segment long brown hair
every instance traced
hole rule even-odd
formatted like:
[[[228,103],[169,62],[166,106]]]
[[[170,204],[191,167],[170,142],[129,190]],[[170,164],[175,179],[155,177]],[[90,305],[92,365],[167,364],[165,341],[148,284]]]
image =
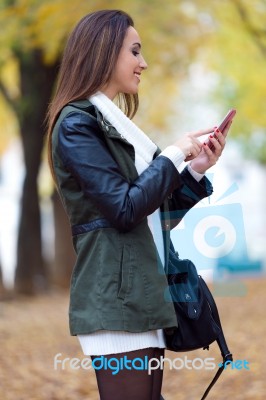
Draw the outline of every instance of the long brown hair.
[[[128,27],[135,25],[132,19],[126,12],[118,10],[100,10],[87,15],[80,20],[70,35],[65,48],[59,71],[55,93],[54,97],[49,107],[47,116],[48,126],[48,158],[50,167],[53,174],[52,151],[52,132],[55,124],[60,112],[65,105],[72,101],[84,99],[95,93],[103,87],[110,79],[116,64]],[[131,95],[120,93],[120,105],[124,107],[124,111],[129,118],[132,118],[136,112],[138,107],[138,95]]]

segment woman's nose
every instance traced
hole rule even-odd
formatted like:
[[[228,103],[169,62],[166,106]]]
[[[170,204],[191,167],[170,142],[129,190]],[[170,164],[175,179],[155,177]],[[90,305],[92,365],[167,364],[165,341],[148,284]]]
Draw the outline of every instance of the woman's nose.
[[[144,70],[148,68],[148,64],[146,62],[143,56],[141,56],[140,65],[140,67]]]

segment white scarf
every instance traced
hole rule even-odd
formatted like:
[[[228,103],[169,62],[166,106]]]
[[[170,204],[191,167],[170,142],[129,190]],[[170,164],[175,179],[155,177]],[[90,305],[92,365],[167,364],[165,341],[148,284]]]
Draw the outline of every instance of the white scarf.
[[[134,146],[135,154],[135,165],[139,175],[146,169],[153,159],[154,154],[157,150],[157,146],[152,142],[144,132],[140,129],[122,112],[120,108],[115,105],[109,98],[102,93],[99,92],[89,98],[90,102],[97,107],[97,108],[102,114],[105,120],[107,120],[111,125],[115,127],[118,133]]]
[[[109,98],[102,93],[99,92],[89,98],[89,101],[101,112],[103,116],[111,125],[115,127],[118,133],[134,146],[135,154],[135,165],[139,175],[147,168],[152,161],[154,154],[158,147],[149,139],[147,135],[134,124]],[[148,225],[151,231],[159,255],[163,266],[164,264],[164,249],[159,208],[154,213],[148,216]]]

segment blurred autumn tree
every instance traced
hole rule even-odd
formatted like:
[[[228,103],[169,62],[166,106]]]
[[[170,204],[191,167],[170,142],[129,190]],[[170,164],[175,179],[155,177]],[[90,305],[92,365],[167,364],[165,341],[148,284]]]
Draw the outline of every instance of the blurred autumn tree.
[[[155,66],[152,72],[153,104],[147,116],[157,126],[163,120],[158,118],[158,107],[162,112],[167,109],[167,99],[161,99],[161,93],[163,82],[170,98],[176,87],[173,83],[173,79],[177,80],[178,72],[183,72],[197,46],[200,38],[203,34],[198,27],[197,21],[186,16],[182,9],[182,2],[169,1],[167,12],[161,14],[161,1],[136,1],[132,2],[120,1],[94,1],[93,4],[82,1],[67,2],[60,0],[47,1],[35,0],[23,0],[11,1],[5,0],[2,4],[0,17],[1,29],[0,46],[2,54],[1,60],[3,65],[12,59],[17,66],[19,81],[19,93],[13,96],[5,82],[1,81],[1,92],[18,119],[23,148],[25,165],[25,175],[21,205],[21,214],[18,237],[16,279],[16,287],[19,292],[30,293],[34,291],[36,279],[41,277],[44,284],[48,279],[43,259],[37,179],[41,160],[45,130],[43,123],[48,102],[51,95],[61,51],[67,35],[74,23],[86,13],[105,7],[125,9],[135,17],[143,27],[145,42],[146,36],[151,38],[146,48],[146,55]],[[61,282],[68,282],[69,274],[66,263],[70,264],[67,241],[63,233],[68,231],[62,228],[61,217],[56,229],[60,229],[60,235],[56,235],[57,241],[56,248],[64,258],[56,260],[56,270],[62,270]],[[182,37],[179,45],[174,44],[177,36]],[[58,221],[59,209],[54,220]],[[163,64],[167,67],[163,71]],[[183,45],[186,38],[186,46]],[[156,80],[157,84],[153,86]]]
[[[1,66],[12,63],[16,66],[19,79],[19,91],[14,93],[2,78],[0,85],[1,92],[18,120],[19,128],[23,150],[25,167],[25,177],[23,187],[21,203],[21,212],[18,235],[17,252],[17,263],[15,284],[17,291],[29,294],[33,293],[37,282],[41,282],[42,286],[47,286],[48,276],[42,253],[41,224],[38,188],[37,181],[41,159],[45,132],[44,119],[56,76],[58,60],[58,54],[52,57],[42,44],[41,37],[41,27],[42,15],[41,2],[33,1],[3,1],[1,15]],[[42,36],[48,31],[44,30]]]
[[[84,15],[95,10],[105,8],[120,8],[130,13],[133,17],[143,42],[143,53],[149,65],[149,73],[143,75],[141,88],[142,100],[139,115],[143,127],[152,132],[160,130],[165,127],[172,101],[178,90],[178,82],[185,78],[190,64],[196,60],[206,65],[206,70],[211,68],[217,71],[220,81],[218,98],[239,108],[239,116],[233,132],[248,136],[251,128],[255,129],[257,135],[264,131],[266,124],[266,114],[262,112],[266,88],[263,76],[266,59],[261,49],[265,18],[265,4],[263,0],[227,0],[212,2],[205,0],[190,1],[186,0],[169,0],[162,5],[161,0],[97,0],[93,1],[75,0],[68,2],[61,0],[2,0],[0,7],[0,21],[1,25],[0,40],[0,92],[18,120],[24,155],[26,169],[21,206],[21,216],[19,229],[16,276],[16,286],[18,290],[27,293],[33,292],[36,286],[36,278],[41,276],[44,283],[50,280],[43,260],[39,202],[37,181],[43,148],[45,129],[43,123],[48,102],[51,95],[59,61],[67,35],[78,20]],[[69,276],[74,258],[70,255],[69,233],[62,210],[58,205],[58,199],[54,195],[56,232],[56,248],[55,264],[57,275],[57,282],[64,286],[68,285]],[[1,72],[8,64],[14,68],[18,77],[17,90],[12,90],[12,84],[3,79]],[[261,151],[261,145],[256,152]]]
[[[212,16],[215,32],[209,39],[208,48],[204,49],[204,58],[208,68],[217,71],[219,75],[219,83],[214,94],[221,102],[225,100],[228,105],[233,105],[238,111],[237,117],[234,122],[232,133],[251,159],[252,157],[262,164],[266,166],[266,115],[265,111],[266,93],[266,81],[265,77],[266,63],[266,0],[237,0],[213,2],[208,2],[199,0],[202,10]]]
[[[2,268],[0,263],[0,297],[1,295],[1,294],[4,290],[3,282],[2,273]]]

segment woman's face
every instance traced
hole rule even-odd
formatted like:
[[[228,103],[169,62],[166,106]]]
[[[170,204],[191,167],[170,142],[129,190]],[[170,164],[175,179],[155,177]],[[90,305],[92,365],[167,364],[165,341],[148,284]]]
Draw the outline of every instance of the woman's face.
[[[112,99],[119,93],[136,94],[138,91],[138,85],[140,81],[142,71],[146,69],[147,65],[141,53],[141,43],[140,38],[137,32],[131,25],[128,29],[121,48],[114,71],[110,80],[106,86],[101,91],[108,97]]]

